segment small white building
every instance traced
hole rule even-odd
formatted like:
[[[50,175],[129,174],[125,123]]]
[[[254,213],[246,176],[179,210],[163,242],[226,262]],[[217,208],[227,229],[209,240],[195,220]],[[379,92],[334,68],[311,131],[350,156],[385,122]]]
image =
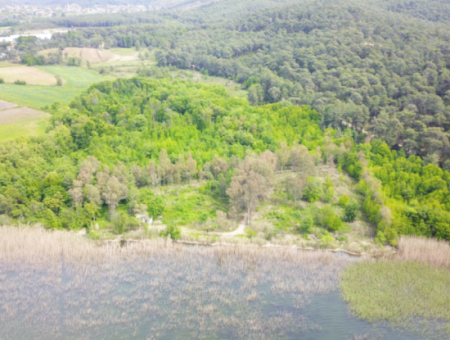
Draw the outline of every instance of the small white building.
[[[149,217],[148,215],[144,214],[137,214],[135,217],[139,219],[144,223],[150,225],[152,225],[153,221],[153,217]]]

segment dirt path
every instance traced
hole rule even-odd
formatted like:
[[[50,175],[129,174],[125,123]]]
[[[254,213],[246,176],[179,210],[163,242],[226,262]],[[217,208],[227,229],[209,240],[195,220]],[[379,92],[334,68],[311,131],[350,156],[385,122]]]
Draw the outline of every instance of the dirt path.
[[[245,235],[245,230],[244,232],[245,226],[245,224],[243,223],[241,223],[236,230],[232,231],[233,232],[215,233],[215,234],[223,236],[230,236]]]
[[[237,229],[231,232],[218,233],[214,233],[214,234],[222,236],[233,236],[244,235],[246,234],[244,230],[245,228],[245,221],[247,220],[247,216],[248,215],[244,214],[243,218],[239,225]]]

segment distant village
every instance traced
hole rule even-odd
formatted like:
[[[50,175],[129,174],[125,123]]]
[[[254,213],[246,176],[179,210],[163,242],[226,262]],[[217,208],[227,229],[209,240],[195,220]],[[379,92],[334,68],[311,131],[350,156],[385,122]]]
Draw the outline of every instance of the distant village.
[[[50,17],[60,15],[83,15],[92,14],[115,13],[129,13],[151,11],[161,9],[157,6],[148,5],[95,5],[91,7],[83,7],[77,4],[70,4],[63,6],[42,6],[22,5],[4,6],[0,7],[0,19],[10,18],[38,17]]]

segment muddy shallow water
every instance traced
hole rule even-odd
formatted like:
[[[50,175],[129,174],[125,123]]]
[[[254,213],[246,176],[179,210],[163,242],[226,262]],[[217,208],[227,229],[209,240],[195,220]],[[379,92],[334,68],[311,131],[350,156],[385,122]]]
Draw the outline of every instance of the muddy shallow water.
[[[346,304],[341,300],[338,288],[339,274],[345,266],[358,260],[342,254],[281,254],[273,255],[221,252],[216,250],[192,248],[138,258],[69,265],[62,254],[59,265],[35,265],[28,263],[0,263],[0,339],[234,339],[431,339],[430,335],[425,336],[416,331],[412,333],[390,328],[386,325],[372,325],[349,314]]]

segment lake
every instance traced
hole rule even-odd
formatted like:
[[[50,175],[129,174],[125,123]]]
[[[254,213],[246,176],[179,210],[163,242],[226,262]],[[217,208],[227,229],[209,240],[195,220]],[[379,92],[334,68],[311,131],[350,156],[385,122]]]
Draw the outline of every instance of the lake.
[[[380,324],[372,325],[349,314],[347,306],[339,296],[339,274],[345,266],[359,260],[346,255],[321,252],[305,252],[287,249],[259,250],[255,249],[227,248],[176,247],[160,253],[120,258],[105,258],[85,263],[72,263],[62,251],[59,264],[8,262],[0,262],[0,325],[1,339],[242,339],[439,339],[438,335],[421,335],[419,331],[407,332]]]

